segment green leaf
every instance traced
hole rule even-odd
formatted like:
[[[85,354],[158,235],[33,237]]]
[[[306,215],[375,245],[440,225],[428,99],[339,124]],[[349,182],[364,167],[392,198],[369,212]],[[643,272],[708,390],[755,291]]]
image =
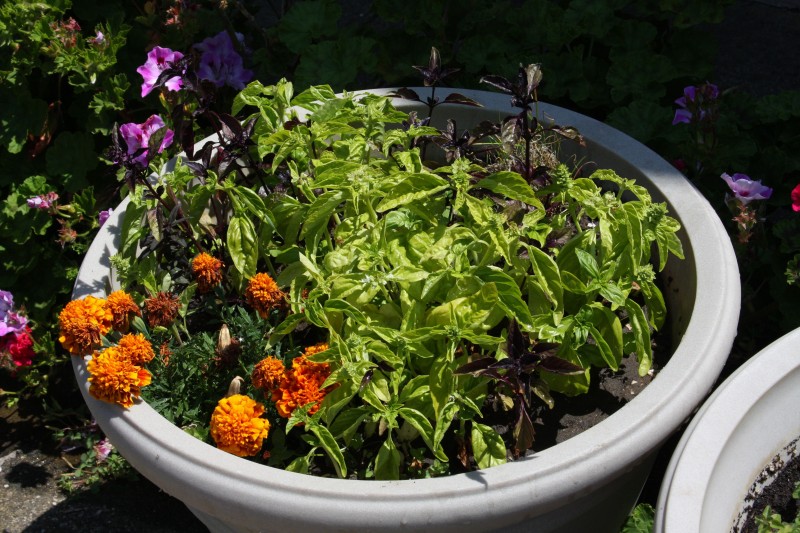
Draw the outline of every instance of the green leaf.
[[[436,357],[431,366],[428,380],[433,408],[437,417],[441,416],[441,413],[447,403],[454,389],[455,381],[453,375],[456,365],[455,361],[451,360],[443,356]]]
[[[369,414],[369,410],[364,407],[357,407],[342,411],[329,426],[331,434],[348,442],[360,425]]]
[[[554,310],[563,310],[563,284],[559,268],[555,261],[547,254],[543,251],[533,246],[528,247],[529,254],[535,275],[535,279],[541,289],[552,305]]]
[[[338,22],[341,16],[341,8],[338,3],[328,0],[307,0],[294,3],[280,20],[276,34],[285,45],[295,54],[301,54],[312,44],[326,37],[331,37],[336,35],[339,29]]]
[[[449,428],[453,420],[458,413],[460,409],[457,403],[453,402],[449,402],[444,405],[436,419],[436,424],[434,434],[433,444],[436,448],[440,447],[442,439]]]
[[[309,474],[309,466],[310,468],[309,460],[307,456],[302,456],[304,457],[299,457],[293,460],[290,464],[286,466],[285,470],[291,472],[303,474]]]
[[[335,469],[340,478],[346,477],[347,472],[345,459],[334,437],[326,427],[316,422],[307,423],[308,429],[319,439],[320,444],[332,461]]]
[[[434,445],[434,428],[430,421],[418,410],[406,407],[402,407],[398,411],[399,416],[401,417],[417,430],[430,450],[434,453],[437,458],[442,461],[448,461],[447,456],[442,447]]]
[[[486,282],[491,282],[495,284],[498,290],[499,304],[509,316],[516,318],[519,323],[526,329],[532,327],[532,317],[529,309],[527,305],[523,300],[521,290],[515,281],[507,274],[497,267],[493,266],[488,266],[477,268],[474,275]]]
[[[241,273],[242,277],[248,279],[255,276],[258,257],[258,240],[255,228],[252,221],[249,218],[240,216],[234,216],[231,220],[227,232],[227,244],[230,255],[236,269]]]
[[[51,175],[63,175],[65,188],[72,193],[87,187],[86,174],[98,166],[98,154],[95,148],[94,138],[90,134],[82,132],[63,132],[57,136],[53,144],[46,152],[46,160],[47,172]]]
[[[300,233],[300,238],[311,238],[320,230],[327,227],[331,216],[345,197],[345,192],[340,190],[326,192],[316,198],[309,208],[306,214],[306,218]]]
[[[400,477],[400,468],[402,460],[402,455],[396,448],[390,433],[380,448],[376,457],[375,464],[375,478],[378,480],[398,480]]]
[[[471,440],[473,454],[478,467],[482,469],[506,463],[506,447],[502,438],[495,430],[488,426],[474,422],[472,423]]]
[[[654,530],[654,525],[655,511],[651,504],[644,503],[640,503],[633,509],[619,533],[652,533]]]
[[[639,365],[638,371],[640,376],[646,375],[652,364],[652,350],[649,324],[645,315],[639,304],[632,300],[627,300],[624,307],[628,313],[632,335]]]
[[[507,171],[502,171],[490,175],[484,178],[470,188],[483,188],[504,196],[510,199],[521,201],[531,206],[543,210],[544,206],[536,196],[533,190],[521,175],[515,172]]]
[[[353,305],[345,300],[339,299],[330,299],[324,303],[324,308],[329,311],[336,311],[344,313],[357,322],[364,325],[368,325],[370,321],[364,314]]]
[[[384,212],[399,206],[423,199],[446,189],[448,185],[444,179],[436,175],[428,173],[417,173],[408,175],[395,186],[391,188],[383,199],[376,208],[376,212]]]

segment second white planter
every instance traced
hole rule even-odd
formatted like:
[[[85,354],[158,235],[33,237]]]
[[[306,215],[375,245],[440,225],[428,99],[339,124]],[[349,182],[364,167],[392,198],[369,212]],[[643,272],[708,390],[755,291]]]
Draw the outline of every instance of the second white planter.
[[[655,531],[661,533],[686,533],[729,532],[744,508],[745,497],[754,481],[773,458],[800,435],[800,328],[787,334],[760,351],[727,378],[695,415],[676,448],[664,478],[658,498]]]

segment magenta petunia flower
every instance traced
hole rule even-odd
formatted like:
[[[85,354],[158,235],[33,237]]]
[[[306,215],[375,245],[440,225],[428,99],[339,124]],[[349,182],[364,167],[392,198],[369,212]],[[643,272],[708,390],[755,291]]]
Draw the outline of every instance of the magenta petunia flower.
[[[31,366],[35,355],[33,348],[34,343],[30,327],[26,326],[20,330],[8,335],[4,337],[0,337],[0,352],[5,352],[9,354],[14,365],[18,367]]]
[[[109,207],[109,209],[102,211],[101,210],[98,214],[98,221],[101,228],[113,213],[113,209]]]
[[[791,192],[792,209],[796,212],[800,212],[800,184],[798,184]]]
[[[220,87],[227,85],[240,91],[253,77],[253,71],[244,68],[243,59],[236,51],[228,33],[224,31],[213,37],[209,37],[194,46],[202,53],[198,67],[198,76],[202,79],[212,82],[215,86]],[[236,33],[237,39],[243,43],[243,35]]]
[[[738,200],[745,205],[754,200],[764,200],[770,198],[773,191],[772,188],[762,185],[760,181],[751,180],[746,174],[736,173],[732,177],[725,173],[720,176],[728,185]]]
[[[137,68],[137,72],[143,77],[144,82],[141,88],[141,96],[144,97],[152,91],[156,82],[163,71],[171,67],[178,61],[183,58],[183,53],[156,46],[148,53],[146,62],[141,66]],[[164,84],[169,91],[179,91],[182,87],[183,81],[180,76],[176,76],[167,80]]]
[[[119,131],[127,146],[127,155],[132,156],[142,149],[145,150],[132,160],[139,166],[143,168],[149,164],[147,149],[150,138],[155,132],[166,126],[164,122],[159,115],[152,115],[143,124],[128,123],[120,126]],[[172,130],[167,130],[158,150],[159,153],[172,144],[174,133]]]

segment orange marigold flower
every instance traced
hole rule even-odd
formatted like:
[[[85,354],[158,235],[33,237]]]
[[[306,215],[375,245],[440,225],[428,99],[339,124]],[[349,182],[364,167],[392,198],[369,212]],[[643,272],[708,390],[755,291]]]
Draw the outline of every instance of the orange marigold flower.
[[[323,343],[305,349],[304,355],[294,358],[291,370],[287,371],[278,389],[273,390],[272,399],[276,406],[278,412],[282,417],[289,418],[294,410],[310,403],[315,404],[309,409],[308,414],[312,415],[318,411],[320,404],[326,395],[333,387],[321,389],[321,386],[330,375],[330,366],[326,363],[316,363],[309,361],[307,357],[328,348],[327,344]]]
[[[113,315],[112,326],[114,330],[125,333],[130,329],[130,322],[133,316],[141,316],[141,312],[138,306],[130,295],[123,291],[119,290],[111,293],[107,298],[107,304]]]
[[[145,338],[143,334],[126,334],[119,339],[118,346],[122,355],[129,360],[135,365],[140,366],[150,362],[156,356],[151,343]]]
[[[253,385],[257,388],[262,390],[268,394],[272,393],[280,384],[284,376],[286,370],[284,364],[280,359],[270,356],[258,362],[254,368],[251,376]]]
[[[285,299],[286,295],[281,291],[272,277],[265,273],[258,273],[251,279],[245,292],[245,296],[249,305],[255,309],[262,318],[266,318],[271,310],[282,307],[285,303]]]
[[[95,354],[86,367],[91,375],[88,379],[90,383],[89,393],[97,399],[127,407],[132,406],[134,399],[140,396],[141,388],[150,384],[151,380],[151,375],[149,371],[139,366],[135,365],[124,355],[119,347],[110,347],[100,352]]]
[[[265,411],[264,405],[259,403],[245,395],[234,394],[219,401],[211,417],[210,432],[218,448],[222,450],[240,457],[253,456],[259,452],[270,428],[269,421],[260,417]]]
[[[170,326],[176,318],[180,307],[180,303],[177,296],[170,293],[160,292],[154,297],[150,298],[145,301],[145,309],[147,316],[148,323],[153,327],[161,326],[166,327]]]
[[[221,282],[223,278],[222,269],[224,265],[222,261],[204,252],[197,255],[192,261],[192,269],[194,277],[198,284],[198,292],[203,293],[210,292],[213,288]]]
[[[101,338],[112,329],[113,313],[108,307],[105,300],[88,295],[85,299],[70,301],[59,314],[60,333],[59,340],[64,348],[74,355],[84,355],[101,346]]]

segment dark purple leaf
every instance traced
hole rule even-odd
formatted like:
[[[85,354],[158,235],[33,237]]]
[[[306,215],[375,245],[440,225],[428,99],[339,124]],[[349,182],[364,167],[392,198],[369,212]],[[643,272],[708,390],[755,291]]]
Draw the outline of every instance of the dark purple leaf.
[[[419,95],[414,91],[408,88],[403,87],[389,94],[389,96],[393,97],[406,99],[414,101],[421,101]]]
[[[541,360],[539,367],[542,370],[561,375],[577,375],[583,373],[585,369],[582,367],[571,362],[556,356],[544,356]]]
[[[443,101],[443,103],[452,103],[465,105],[477,107],[484,107],[480,103],[468,97],[458,93],[450,93]]]
[[[514,94],[513,88],[513,84],[509,80],[504,77],[496,75],[488,75],[479,79],[480,83],[485,83],[490,85],[496,88],[505,93],[510,94]]]
[[[492,365],[498,361],[492,357],[485,357],[465,364],[455,370],[453,374],[472,374],[479,371],[488,369]]]
[[[519,404],[517,420],[514,430],[515,446],[516,453],[520,455],[532,446],[535,436],[535,429],[526,409],[521,405]]]
[[[359,392],[361,391],[368,385],[372,378],[374,373],[374,368],[369,368],[363,377],[360,384],[359,388]]]

